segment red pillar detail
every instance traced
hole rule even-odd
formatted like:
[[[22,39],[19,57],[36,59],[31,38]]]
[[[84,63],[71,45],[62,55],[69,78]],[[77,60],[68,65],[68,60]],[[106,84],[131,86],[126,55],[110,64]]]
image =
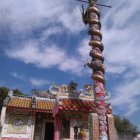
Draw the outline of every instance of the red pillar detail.
[[[60,116],[58,115],[56,115],[54,119],[54,140],[60,140],[60,124],[61,126]]]

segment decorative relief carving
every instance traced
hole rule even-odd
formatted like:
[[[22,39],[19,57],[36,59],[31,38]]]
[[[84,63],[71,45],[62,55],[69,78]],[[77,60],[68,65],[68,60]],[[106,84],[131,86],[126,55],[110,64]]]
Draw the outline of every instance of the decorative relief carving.
[[[6,114],[5,122],[2,129],[2,137],[18,138],[30,138],[31,136],[31,132],[32,128],[31,127],[32,123],[32,119],[31,116],[25,115]]]
[[[89,116],[88,120],[89,126],[89,140],[99,140],[99,119],[97,114],[95,113],[91,113]]]
[[[27,126],[28,116],[19,115],[15,115],[11,117],[10,116],[8,123],[7,133],[10,134],[26,134],[27,128]]]
[[[16,130],[21,130],[25,124],[24,120],[20,118],[15,118],[17,119],[13,120],[12,125],[13,129]]]
[[[93,138],[94,136],[93,140],[99,140],[99,119],[97,114],[94,114],[93,117],[93,135],[94,133]]]
[[[108,114],[107,116],[108,120],[108,128],[109,140],[115,140],[116,139],[115,128],[114,121],[114,117],[112,115]]]

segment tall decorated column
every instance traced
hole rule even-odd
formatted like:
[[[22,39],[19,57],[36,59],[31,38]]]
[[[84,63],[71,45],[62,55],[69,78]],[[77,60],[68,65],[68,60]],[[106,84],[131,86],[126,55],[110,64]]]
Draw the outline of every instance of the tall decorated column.
[[[102,34],[100,30],[101,28],[100,17],[100,13],[96,3],[97,0],[88,0],[89,5],[86,11],[83,15],[83,21],[84,23],[89,25],[89,29],[88,33],[91,37],[91,38],[89,42],[89,46],[91,46],[91,50],[90,53],[89,53],[92,59],[90,63],[87,63],[87,64],[92,70],[92,74],[91,78],[93,79],[94,83],[95,100],[96,104],[96,111],[98,115],[99,119],[99,134],[100,140],[108,140],[107,127],[107,119],[106,114],[107,116],[105,93],[106,95],[104,84],[105,86],[104,72],[105,74],[104,63],[104,58],[102,53],[104,49],[104,47],[102,43]]]

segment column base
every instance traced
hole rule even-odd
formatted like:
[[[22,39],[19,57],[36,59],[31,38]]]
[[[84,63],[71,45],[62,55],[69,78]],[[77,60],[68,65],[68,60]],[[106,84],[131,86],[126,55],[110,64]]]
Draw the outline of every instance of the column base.
[[[89,140],[99,140],[99,119],[97,113],[93,113],[89,114],[88,120],[89,128]]]
[[[90,116],[88,118],[89,128],[89,140],[99,140],[104,138],[100,138],[100,133],[99,122],[99,118],[97,113],[92,113],[88,115]],[[107,119],[108,135],[108,139],[106,136],[106,139],[111,140],[116,140],[117,137],[114,123],[114,119],[113,115],[109,114],[107,114]]]
[[[108,132],[109,140],[116,140],[117,138],[116,130],[115,129],[114,118],[112,114],[107,114],[107,118],[108,128]]]

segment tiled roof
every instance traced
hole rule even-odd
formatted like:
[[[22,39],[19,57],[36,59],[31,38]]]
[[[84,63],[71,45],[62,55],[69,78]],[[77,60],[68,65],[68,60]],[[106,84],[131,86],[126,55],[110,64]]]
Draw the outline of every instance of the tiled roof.
[[[45,110],[52,111],[54,108],[54,102],[52,101],[39,100],[37,101],[36,102],[36,109],[39,110]]]
[[[7,106],[10,107],[14,107],[17,108],[15,107],[22,108],[31,108],[31,99],[25,98],[12,98],[8,104]]]
[[[93,112],[95,109],[95,102],[91,100],[87,100],[77,99],[68,99],[64,98],[66,99],[60,99],[62,100],[62,104],[60,108],[60,109],[64,111],[64,110],[67,111],[65,110],[70,111],[70,110],[73,111],[80,111]]]
[[[52,112],[54,107],[54,101],[48,100],[36,100],[36,104],[35,108],[32,108],[32,100],[29,98],[22,98],[14,97],[16,98],[12,98],[7,105],[8,108],[24,109],[28,110],[33,111],[33,110],[37,112]]]
[[[35,108],[32,108],[32,99],[30,98],[23,98],[15,97],[11,99],[7,105],[8,108],[11,109],[9,108],[22,109],[31,111],[42,112],[53,112],[54,108],[54,104],[55,104],[54,100],[46,100],[36,99],[35,106]],[[60,102],[63,102],[59,104],[59,107],[60,111],[77,111],[90,112],[94,112],[95,110],[95,101],[91,100],[75,99],[62,98],[61,100],[60,98]]]

